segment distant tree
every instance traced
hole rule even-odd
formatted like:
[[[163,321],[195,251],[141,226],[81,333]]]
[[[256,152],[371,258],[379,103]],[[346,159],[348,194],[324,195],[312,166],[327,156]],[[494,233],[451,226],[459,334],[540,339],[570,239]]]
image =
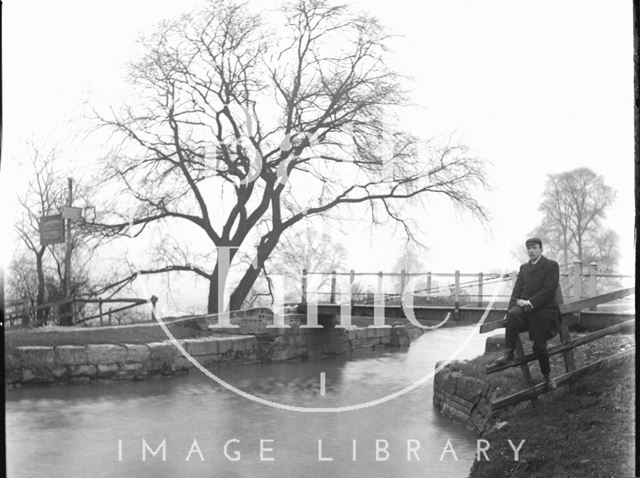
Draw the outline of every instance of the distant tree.
[[[66,244],[42,245],[40,241],[39,223],[41,217],[60,213],[61,209],[67,202],[67,182],[57,168],[57,154],[54,148],[46,152],[34,144],[30,144],[29,160],[24,161],[25,168],[32,174],[27,187],[18,197],[21,213],[14,227],[18,234],[20,241],[8,271],[8,294],[16,299],[27,299],[33,307],[49,302],[55,301],[87,291],[89,286],[88,264],[95,248],[87,247],[86,242],[92,233],[79,225],[71,229],[70,252],[74,273],[69,283],[70,290],[66,290],[66,277],[69,273],[64,264],[64,256],[66,252]],[[75,184],[73,193],[80,201],[87,194]],[[47,311],[40,309],[36,318],[40,321]]]
[[[297,301],[300,297],[301,290],[300,288],[302,271],[315,272],[326,272],[324,275],[314,274],[308,275],[308,291],[319,291],[331,282],[331,271],[344,270],[347,257],[347,253],[344,247],[333,239],[331,235],[307,223],[298,229],[293,229],[287,232],[283,237],[269,260],[269,265],[268,269],[270,273],[280,274],[284,276],[289,294],[294,296]]]
[[[408,241],[403,248],[392,269],[392,272],[396,273],[400,273],[403,271],[407,273],[429,272],[424,260],[424,247]],[[416,289],[426,287],[426,276],[416,283]],[[401,279],[399,276],[396,282],[396,290],[401,293]],[[409,277],[405,285],[412,279]]]
[[[482,163],[463,144],[422,142],[397,127],[398,107],[409,104],[398,74],[390,68],[386,56],[388,35],[377,20],[323,0],[299,0],[286,3],[279,11],[260,16],[249,11],[249,5],[222,0],[209,2],[203,10],[163,23],[155,34],[144,41],[145,54],[130,67],[130,76],[139,90],[138,100],[97,119],[113,133],[119,147],[112,152],[109,173],[122,186],[120,207],[104,231],[136,236],[151,223],[169,221],[209,244],[200,261],[193,260],[186,254],[168,254],[165,262],[142,267],[117,284],[144,274],[186,271],[197,274],[209,282],[208,312],[218,312],[219,248],[230,248],[232,262],[240,250],[255,247],[255,260],[246,265],[230,296],[230,308],[239,309],[285,233],[300,223],[328,213],[333,209],[364,205],[374,221],[386,217],[410,227],[407,204],[418,205],[426,195],[442,195],[483,221],[486,213],[474,197],[474,189],[486,185]],[[269,18],[278,18],[277,35]]]
[[[602,228],[607,209],[613,204],[615,197],[615,190],[604,183],[604,178],[588,168],[578,168],[571,171],[549,175],[539,209],[544,214],[541,223],[531,234],[540,236],[543,240],[545,250],[558,258],[562,265],[566,267],[574,260],[579,260],[584,263],[595,262],[604,267],[614,268],[618,261],[618,235],[614,230]]]

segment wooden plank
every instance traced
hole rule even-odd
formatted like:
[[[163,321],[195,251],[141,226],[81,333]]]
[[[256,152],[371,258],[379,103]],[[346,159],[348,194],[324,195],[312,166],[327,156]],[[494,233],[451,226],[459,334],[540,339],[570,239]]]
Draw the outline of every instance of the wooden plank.
[[[590,308],[596,305],[619,299],[635,293],[635,287],[622,289],[608,293],[593,297],[579,300],[564,304],[559,305],[561,315],[563,315],[578,312],[581,310]]]
[[[631,288],[621,289],[616,291],[604,294],[594,297],[559,305],[560,315],[565,315],[577,312],[584,309],[592,307],[592,306],[604,303],[628,296],[635,292],[635,288]],[[486,333],[506,326],[506,318],[498,321],[485,322],[480,328],[479,333]]]
[[[610,334],[618,332],[623,329],[629,327],[635,327],[635,319],[614,325],[607,328],[596,331],[566,343],[551,347],[548,350],[550,356],[555,355],[585,344]],[[533,354],[528,354],[521,358],[518,358],[513,362],[506,364],[497,364],[491,365],[486,368],[486,373],[489,374],[517,366],[525,362],[529,362],[537,359],[537,355]]]
[[[566,344],[571,342],[571,335],[568,327],[567,320],[563,320],[561,316],[560,323],[560,327],[559,331],[560,337],[561,342]],[[563,355],[565,367],[565,371],[568,372],[575,370],[575,362],[573,353],[573,349],[569,349],[565,351],[564,350]]]
[[[558,387],[566,385],[573,382],[587,374],[604,368],[605,367],[615,365],[635,356],[635,347],[628,350],[602,359],[587,365],[571,372],[566,373],[556,378],[556,383]],[[546,384],[544,382],[518,392],[496,401],[491,404],[492,411],[507,407],[512,406],[547,392]]]
[[[530,386],[534,385],[533,379],[527,362],[522,362],[520,366],[521,371],[526,385]],[[515,354],[518,359],[524,356],[524,349],[520,338],[520,334],[516,335],[515,348]],[[538,398],[534,397],[533,396],[532,401],[534,405]]]
[[[500,328],[504,328],[506,325],[506,316],[505,318],[497,321],[486,322],[481,325],[480,328],[479,333],[486,333]]]

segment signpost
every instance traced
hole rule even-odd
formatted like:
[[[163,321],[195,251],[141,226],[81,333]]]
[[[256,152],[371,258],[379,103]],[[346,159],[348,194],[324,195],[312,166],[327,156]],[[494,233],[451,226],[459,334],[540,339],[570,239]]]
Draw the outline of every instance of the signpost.
[[[42,246],[60,243],[65,243],[65,234],[63,218],[61,214],[55,214],[57,215],[44,216],[40,218],[39,226],[40,238],[40,243]]]
[[[82,208],[78,207],[66,206],[62,206],[62,218],[74,221],[78,221],[82,220]]]

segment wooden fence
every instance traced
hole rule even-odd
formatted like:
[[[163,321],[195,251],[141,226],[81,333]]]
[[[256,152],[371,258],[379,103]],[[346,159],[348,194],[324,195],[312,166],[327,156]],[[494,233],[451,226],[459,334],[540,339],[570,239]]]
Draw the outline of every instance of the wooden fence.
[[[110,324],[115,321],[120,322],[118,313],[127,310],[149,303],[155,308],[158,299],[154,296],[148,300],[137,298],[111,298],[107,299],[95,298],[74,298],[33,306],[27,301],[14,301],[7,303],[4,325],[10,327],[23,326],[36,327],[47,325],[76,325],[80,324],[87,325],[89,321],[99,319],[99,325]],[[96,313],[80,313],[88,303],[97,305]],[[105,305],[112,306],[105,310]]]
[[[564,358],[565,373],[556,378],[557,387],[572,383],[579,378],[589,373],[607,366],[627,359],[635,355],[635,347],[576,369],[573,353],[573,349],[577,347],[614,333],[635,327],[635,319],[631,320],[608,327],[572,340],[567,321],[568,316],[579,313],[583,310],[631,295],[635,292],[635,288],[627,288],[589,298],[560,305],[560,337],[561,343],[548,349],[550,356],[562,353]],[[528,363],[537,359],[537,355],[533,353],[524,355],[521,337],[517,336],[515,353],[517,358],[512,362],[505,364],[492,364],[487,367],[486,373],[490,374],[516,366],[520,367],[524,379],[528,387],[520,391],[492,402],[492,410],[496,410],[517,404],[526,400],[535,401],[537,396],[548,392],[545,383],[534,384],[531,375]],[[483,324],[480,328],[480,334],[505,327],[507,318]]]

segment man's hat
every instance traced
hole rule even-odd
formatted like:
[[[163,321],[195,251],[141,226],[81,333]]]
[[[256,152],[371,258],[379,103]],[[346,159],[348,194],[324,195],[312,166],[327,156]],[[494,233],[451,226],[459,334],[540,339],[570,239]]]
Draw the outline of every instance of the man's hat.
[[[542,243],[541,239],[537,238],[538,237],[534,237],[526,240],[525,244],[528,248],[528,246],[536,244],[540,246],[541,249],[542,247]]]

